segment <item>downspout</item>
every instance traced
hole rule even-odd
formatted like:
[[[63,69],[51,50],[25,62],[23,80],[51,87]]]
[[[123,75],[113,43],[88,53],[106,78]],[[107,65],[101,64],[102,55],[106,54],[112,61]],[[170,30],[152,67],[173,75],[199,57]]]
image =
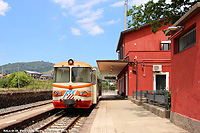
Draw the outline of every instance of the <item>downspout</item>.
[[[138,84],[138,63],[137,60],[135,66],[136,64],[136,99],[137,101],[137,96]]]

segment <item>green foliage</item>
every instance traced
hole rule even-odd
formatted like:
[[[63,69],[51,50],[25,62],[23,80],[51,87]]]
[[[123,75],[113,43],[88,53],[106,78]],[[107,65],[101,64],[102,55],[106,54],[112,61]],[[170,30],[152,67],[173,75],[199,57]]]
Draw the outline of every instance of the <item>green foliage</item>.
[[[12,63],[7,64],[0,67],[0,69],[1,71],[3,66],[3,68],[4,72],[8,74],[15,72],[17,72],[18,71],[18,67],[19,67],[19,71],[25,71],[25,70],[32,71],[36,71],[41,73],[44,72],[53,70],[53,65],[55,64],[48,62],[38,61],[36,62],[30,62],[14,63],[10,64]]]
[[[19,82],[20,88],[21,88],[29,84],[32,79],[33,78],[23,72],[19,72],[19,79],[20,83]],[[18,86],[18,73],[16,72],[13,73],[4,80],[7,80],[9,84],[9,87],[17,88]]]
[[[23,72],[20,72],[19,74],[20,84],[20,90],[21,88],[26,89],[52,89],[53,87],[52,85],[53,81],[51,80],[38,80],[33,78],[29,75],[27,75]],[[13,73],[8,77],[4,79],[0,79],[0,88],[18,88],[18,73],[16,72]]]
[[[109,85],[109,88],[108,86],[108,82],[102,82],[101,85],[103,90],[107,90],[107,89],[111,90],[115,90],[117,88],[117,84]],[[110,79],[110,81],[111,81],[111,80]]]
[[[127,16],[131,17],[129,21],[128,22],[128,28],[134,27],[136,30],[140,29],[140,26],[144,24],[150,24],[151,26],[151,30],[154,34],[155,33],[159,30],[157,29],[162,26],[160,21],[158,20],[162,19],[166,19],[162,22],[164,22],[164,25],[170,24],[170,20],[171,20],[171,24],[173,24],[183,15],[197,2],[200,1],[200,0],[197,0],[193,2],[190,2],[190,0],[171,0],[171,2],[170,4],[166,3],[166,0],[159,0],[159,1],[154,3],[153,0],[150,1],[144,4],[138,5],[140,6],[132,6],[132,8],[127,11]]]
[[[171,109],[171,90],[170,88],[168,95],[168,109],[172,110]]]
[[[0,79],[0,88],[6,88],[8,85],[8,79]]]

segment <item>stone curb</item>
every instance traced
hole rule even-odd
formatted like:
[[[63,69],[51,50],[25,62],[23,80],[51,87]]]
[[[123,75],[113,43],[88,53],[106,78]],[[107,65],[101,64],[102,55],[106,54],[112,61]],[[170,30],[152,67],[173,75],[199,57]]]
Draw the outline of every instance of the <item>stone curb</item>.
[[[143,108],[151,112],[152,113],[153,113],[158,116],[162,118],[170,118],[170,112],[172,111],[168,110],[167,110],[163,108],[156,106],[145,103],[135,99],[131,98],[131,102],[132,102],[139,106],[143,106]]]
[[[96,106],[90,114],[89,116],[83,125],[80,131],[78,132],[81,133],[89,133],[90,131],[94,120],[98,110],[98,106],[96,104]]]

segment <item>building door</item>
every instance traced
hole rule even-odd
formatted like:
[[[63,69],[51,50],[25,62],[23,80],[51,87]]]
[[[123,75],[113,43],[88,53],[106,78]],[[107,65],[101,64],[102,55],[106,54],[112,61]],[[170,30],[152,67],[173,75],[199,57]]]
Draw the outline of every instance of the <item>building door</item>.
[[[162,73],[154,73],[153,76],[154,80],[153,78],[153,86],[154,90],[164,90],[164,89],[168,90],[169,88],[169,72],[164,72],[166,73],[160,72]]]
[[[156,90],[164,90],[166,87],[166,75],[156,75]]]

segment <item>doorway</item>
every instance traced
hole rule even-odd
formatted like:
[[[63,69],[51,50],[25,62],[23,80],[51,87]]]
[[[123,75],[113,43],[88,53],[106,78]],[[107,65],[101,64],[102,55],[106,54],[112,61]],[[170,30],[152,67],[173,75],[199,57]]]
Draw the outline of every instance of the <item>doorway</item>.
[[[154,73],[154,77],[153,75],[154,79],[154,90],[168,90],[169,86],[169,72],[165,72],[167,73]]]
[[[164,90],[166,87],[166,75],[156,75],[156,90]]]

